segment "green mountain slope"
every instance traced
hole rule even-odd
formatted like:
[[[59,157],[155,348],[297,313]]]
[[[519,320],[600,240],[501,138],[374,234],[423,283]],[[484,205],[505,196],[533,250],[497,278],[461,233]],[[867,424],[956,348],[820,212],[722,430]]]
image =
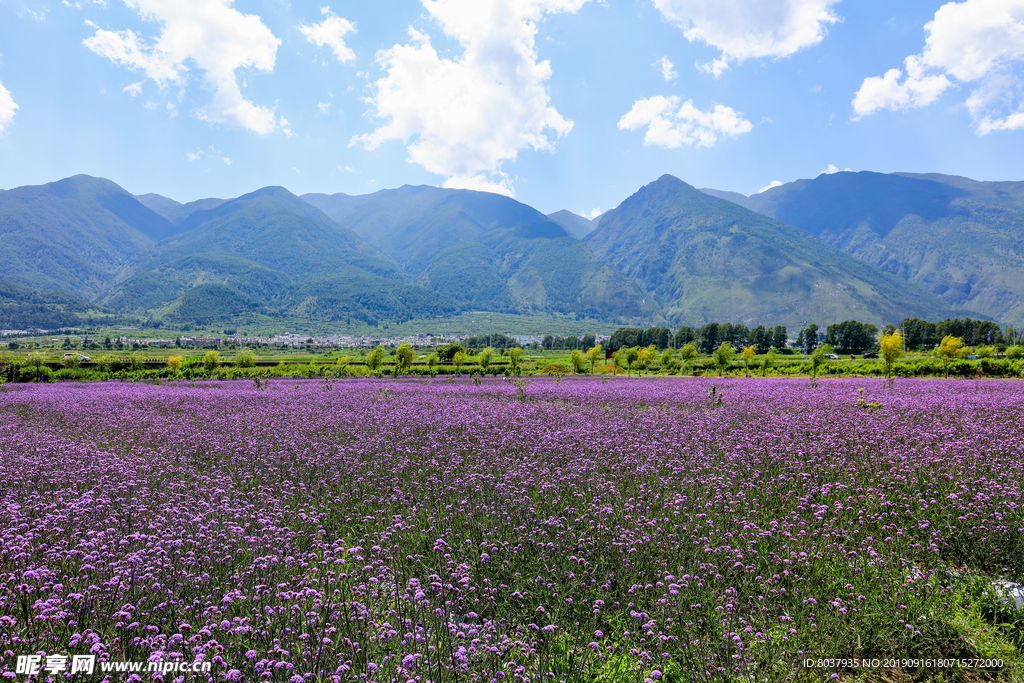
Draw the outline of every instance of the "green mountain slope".
[[[669,320],[692,325],[724,320],[755,324],[798,325],[802,322],[830,323],[850,319],[883,323],[911,316],[933,319],[948,317],[953,311],[941,299],[886,272],[858,261],[800,230],[701,192],[671,176],[665,176],[646,186],[604,216],[598,228],[585,239],[597,256],[607,259],[656,298]]]
[[[294,277],[331,273],[339,269],[354,268],[389,277],[402,278],[396,264],[349,230],[340,227],[321,212],[283,188],[268,187],[226,202],[214,208],[194,212],[178,225],[183,231],[136,260],[137,269],[150,269],[186,256],[201,254],[219,254],[240,257],[262,266]]]
[[[656,309],[645,304],[639,290],[613,268],[596,260],[588,248],[556,223],[533,208],[504,196],[489,193],[422,186],[406,186],[355,198],[339,195],[313,197],[314,203],[334,212],[338,220],[394,259],[416,282],[445,295],[462,307],[515,313],[548,312],[647,320],[657,315]]]
[[[872,264],[939,295],[952,307],[969,310],[997,320],[1020,323],[1024,316],[1024,182],[981,182],[959,177],[933,174],[846,173],[826,175],[778,187],[746,199],[748,207],[805,230],[864,262]]]
[[[131,195],[110,181],[86,176],[77,176],[42,186],[28,186],[0,192],[0,241],[5,246],[0,251],[0,272],[7,279],[40,289],[68,291],[85,298],[91,298],[104,290],[114,278],[123,272],[129,259],[172,233],[174,228],[166,219],[144,206]]]
[[[578,239],[582,239],[593,230],[597,226],[599,219],[592,220],[566,210],[561,210],[546,216],[552,221],[564,228],[567,232]]]
[[[151,270],[137,272],[97,299],[99,304],[124,313],[139,315],[148,315],[180,297],[193,288],[209,285],[218,285],[240,292],[262,303],[269,313],[287,306],[294,281],[288,276],[243,258],[221,254],[195,254],[171,261]]]
[[[157,194],[151,193],[137,196],[138,201],[163,217],[176,226],[197,211],[213,209],[228,201],[224,199],[208,198],[198,200],[184,204]],[[175,229],[174,234],[182,231]]]
[[[301,195],[302,199],[320,210],[334,221],[345,225],[345,218],[360,205],[372,197],[373,195],[362,195],[354,196],[343,193],[337,193],[330,195],[319,193],[309,193]]]
[[[191,213],[175,226],[184,231],[134,258],[130,265],[134,273],[102,296],[101,303],[120,311],[176,321],[193,320],[199,322],[228,320],[233,315],[295,316],[327,320],[355,319],[365,321],[380,319],[402,321],[417,317],[454,313],[456,308],[449,299],[412,284],[393,261],[352,232],[337,225],[317,209],[282,188],[270,187]]]
[[[48,329],[79,325],[80,319],[77,313],[85,313],[90,307],[86,301],[74,295],[58,291],[43,291],[31,288],[6,280],[0,280],[0,329],[16,329],[37,328]]]

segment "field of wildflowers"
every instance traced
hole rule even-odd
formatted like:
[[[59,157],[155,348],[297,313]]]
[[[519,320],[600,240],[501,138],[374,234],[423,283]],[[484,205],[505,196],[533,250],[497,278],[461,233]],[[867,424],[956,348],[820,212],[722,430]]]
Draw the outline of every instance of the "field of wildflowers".
[[[1001,657],[1006,664],[970,673],[970,680],[1013,680],[1023,632],[978,581],[949,579],[952,574],[1024,580],[1024,385],[1018,382],[846,379],[809,382],[788,379],[590,378],[574,380],[273,380],[262,391],[242,382],[10,385],[0,393],[0,668],[12,680],[17,653],[99,654],[100,659],[212,661],[210,674],[189,674],[188,680],[302,681],[557,681],[852,680],[863,671],[806,668],[805,658]]]

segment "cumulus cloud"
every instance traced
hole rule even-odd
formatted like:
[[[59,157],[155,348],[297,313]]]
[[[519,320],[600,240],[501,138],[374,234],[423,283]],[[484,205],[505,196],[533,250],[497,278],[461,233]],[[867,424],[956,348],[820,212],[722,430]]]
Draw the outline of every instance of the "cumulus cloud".
[[[758,194],[762,193],[773,188],[782,186],[784,184],[778,180],[773,180],[766,186],[762,188],[758,191]]]
[[[819,175],[828,175],[837,173],[842,172],[852,172],[852,169],[848,168],[840,169],[834,164],[829,164],[827,168],[819,173]]]
[[[321,12],[326,18],[318,24],[302,25],[299,28],[308,41],[320,47],[329,46],[340,63],[356,60],[356,55],[345,43],[344,39],[345,35],[356,30],[355,25],[347,20],[333,14],[329,6],[321,8]]]
[[[673,63],[665,55],[661,59],[654,63],[660,70],[664,80],[669,81],[673,80],[679,76],[674,69]]]
[[[827,33],[827,26],[841,20],[831,9],[840,0],[654,0],[654,4],[666,19],[680,27],[690,42],[701,41],[721,51],[721,56],[706,64],[697,64],[697,69],[719,76],[733,61],[738,63],[751,58],[782,58],[820,42]]]
[[[961,84],[972,84],[974,88],[964,103],[971,115],[978,133],[983,135],[993,131],[1024,128],[1024,85],[1019,74],[1024,63],[1024,0],[966,0],[960,3],[950,2],[937,9],[933,19],[924,26],[926,36],[924,49],[920,54],[907,57],[902,68],[889,69],[883,76],[866,78],[852,101],[855,120],[883,110],[896,110],[926,106],[935,102],[942,93]]]
[[[698,110],[689,99],[681,104],[678,96],[665,97],[656,96],[635,101],[632,109],[617,122],[619,129],[631,131],[646,126],[647,130],[644,141],[645,146],[660,146],[672,149],[695,144],[700,147],[709,147],[715,144],[719,136],[730,137],[749,132],[753,126],[732,108],[717,104],[709,111]]]
[[[213,93],[212,101],[196,113],[201,120],[244,128],[263,136],[278,126],[273,109],[254,104],[243,97],[235,73],[238,69],[249,68],[267,72],[274,70],[277,49],[280,43],[258,16],[242,14],[231,6],[233,0],[125,0],[126,4],[145,20],[162,24],[162,31],[153,43],[130,30],[107,31],[89,22],[96,33],[82,42],[88,49],[114,62],[142,72],[162,89],[172,86],[185,87],[189,76],[189,64],[201,71],[204,83]]]
[[[464,51],[453,60],[439,55],[425,33],[409,28],[410,42],[377,53],[377,61],[388,74],[373,84],[374,95],[368,101],[377,117],[388,121],[370,133],[351,139],[372,150],[387,140],[402,140],[408,145],[409,161],[447,178],[445,186],[512,193],[510,179],[500,171],[503,162],[516,159],[520,149],[552,150],[554,139],[568,134],[574,125],[551,106],[546,84],[551,75],[550,63],[538,60],[535,42],[538,21],[547,13],[576,11],[589,0],[421,0],[428,14]]]
[[[467,176],[451,176],[444,182],[443,187],[450,189],[462,189],[493,193],[514,197],[514,190],[509,177],[502,172],[493,172],[489,175],[482,173]]]
[[[19,108],[10,92],[0,82],[0,135],[3,135],[12,123],[16,112]]]

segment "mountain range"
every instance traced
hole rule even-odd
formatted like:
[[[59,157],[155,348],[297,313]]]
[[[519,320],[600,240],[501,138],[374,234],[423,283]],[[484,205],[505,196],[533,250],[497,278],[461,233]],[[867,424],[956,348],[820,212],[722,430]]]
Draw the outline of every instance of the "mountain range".
[[[829,323],[848,319],[884,323],[915,316],[933,320],[965,315],[1017,322],[1024,316],[1021,235],[1024,225],[1024,183],[988,183],[937,175],[841,173],[790,183],[753,196],[695,188],[666,174],[594,221],[564,210],[546,215],[509,197],[476,191],[406,186],[365,195],[309,194],[298,197],[282,187],[269,187],[232,199],[209,198],[183,204],[157,194],[132,195],[108,179],[81,176],[0,193],[0,327],[29,326],[28,320],[71,320],[88,310],[177,325],[282,318],[368,323],[446,317],[470,310],[525,314],[555,313],[624,324],[659,323],[699,325],[716,320],[757,324]]]
[[[709,190],[705,192],[799,228],[858,259],[935,293],[954,309],[971,311],[991,319],[1018,322],[1024,317],[1024,182],[983,182],[961,177],[936,174],[841,172],[781,185],[752,196]]]

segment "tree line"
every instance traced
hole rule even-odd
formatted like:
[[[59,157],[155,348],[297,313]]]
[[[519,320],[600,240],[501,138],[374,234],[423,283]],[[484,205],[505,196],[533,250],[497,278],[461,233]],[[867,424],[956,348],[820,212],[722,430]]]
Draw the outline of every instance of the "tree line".
[[[961,338],[966,346],[1010,346],[1024,342],[1024,331],[1008,326],[1004,329],[992,321],[965,318],[930,322],[915,318],[907,318],[898,325],[891,324],[880,330],[876,324],[850,320],[829,325],[823,331],[818,324],[811,323],[799,330],[792,347],[808,354],[826,343],[838,354],[858,354],[879,349],[879,337],[899,331],[908,350],[920,351],[935,349],[945,337]],[[682,326],[674,334],[669,328],[656,326],[648,328],[622,327],[615,331],[607,346],[612,349],[653,346],[660,350],[671,348],[679,349],[692,341],[702,354],[710,355],[725,341],[735,348],[754,347],[757,354],[765,354],[770,350],[783,351],[790,348],[787,326],[760,325],[752,329],[742,324],[712,322],[697,328]]]
[[[741,324],[719,323],[713,322],[696,329],[684,325],[674,333],[667,327],[653,327],[646,329],[627,327],[620,328],[614,332],[608,343],[608,347],[612,349],[653,346],[659,350],[674,348],[680,349],[692,342],[702,354],[712,354],[722,343],[727,342],[734,347],[754,346],[758,353],[766,353],[773,348],[780,350],[787,347],[787,328],[781,325],[772,327],[760,325],[753,329]]]

